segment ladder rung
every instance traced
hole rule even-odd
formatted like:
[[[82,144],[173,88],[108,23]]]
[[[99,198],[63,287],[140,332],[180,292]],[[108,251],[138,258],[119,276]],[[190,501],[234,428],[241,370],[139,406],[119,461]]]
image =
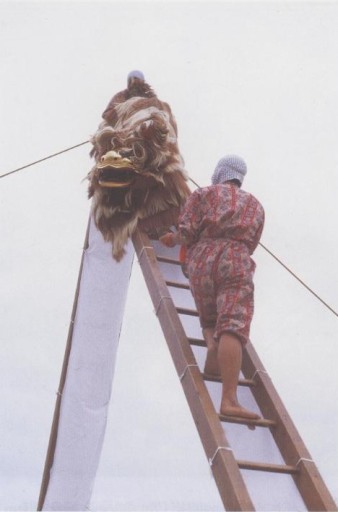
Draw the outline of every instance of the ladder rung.
[[[274,427],[276,427],[276,423],[275,421],[262,418],[258,419],[247,419],[239,417],[233,416],[229,416],[220,414],[219,417],[221,421],[231,423],[242,424],[250,426],[256,426],[269,428]]]
[[[295,474],[299,472],[299,468],[295,466],[285,465],[281,465],[265,463],[261,463],[248,461],[243,461],[237,460],[238,466],[242,469],[271,472],[280,473],[291,474]]]
[[[198,318],[198,312],[195,310],[190,309],[188,308],[180,307],[176,307],[176,311],[180,314],[190,315],[191,316],[197,316]]]
[[[256,386],[256,382],[254,380],[250,379],[239,379],[238,384],[238,385],[243,386],[249,387]],[[220,376],[213,376],[205,374],[203,374],[203,376],[204,380],[214,382],[219,382],[221,383],[222,381]]]
[[[162,256],[157,255],[156,257],[159,262],[167,263],[177,265],[181,265],[181,262],[179,260]]]
[[[188,338],[189,343],[192,345],[206,347],[206,344],[205,340],[201,339],[193,338]]]
[[[166,284],[171,287],[175,287],[177,288],[190,290],[190,287],[188,283],[184,283],[173,281],[165,280]]]

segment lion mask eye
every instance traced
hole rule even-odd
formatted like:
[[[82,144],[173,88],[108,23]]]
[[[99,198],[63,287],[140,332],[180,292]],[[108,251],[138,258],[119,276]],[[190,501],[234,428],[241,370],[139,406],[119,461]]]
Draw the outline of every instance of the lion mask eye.
[[[132,149],[121,149],[119,152],[122,158],[131,158],[134,154]]]

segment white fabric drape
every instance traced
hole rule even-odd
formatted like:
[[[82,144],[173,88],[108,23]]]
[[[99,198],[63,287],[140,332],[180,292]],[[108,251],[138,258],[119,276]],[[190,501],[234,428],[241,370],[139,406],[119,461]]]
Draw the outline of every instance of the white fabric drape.
[[[117,350],[134,252],[132,244],[128,242],[127,253],[119,264],[113,259],[111,253],[111,244],[105,242],[91,220],[89,235],[89,246],[84,255],[83,266],[70,355],[65,384],[62,397],[56,447],[47,491],[42,510],[85,510],[89,503],[101,452],[105,431]]]

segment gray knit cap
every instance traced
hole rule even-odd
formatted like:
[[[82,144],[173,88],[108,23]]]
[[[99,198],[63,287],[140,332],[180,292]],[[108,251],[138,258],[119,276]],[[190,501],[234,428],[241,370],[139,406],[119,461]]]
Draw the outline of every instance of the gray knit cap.
[[[211,179],[213,185],[220,184],[233,179],[236,179],[242,184],[244,177],[247,172],[247,168],[246,164],[243,159],[236,155],[228,155],[220,159],[215,169]]]
[[[144,81],[144,75],[141,71],[137,70],[132,70],[134,71],[130,71],[127,77],[128,82],[131,78],[137,78]]]

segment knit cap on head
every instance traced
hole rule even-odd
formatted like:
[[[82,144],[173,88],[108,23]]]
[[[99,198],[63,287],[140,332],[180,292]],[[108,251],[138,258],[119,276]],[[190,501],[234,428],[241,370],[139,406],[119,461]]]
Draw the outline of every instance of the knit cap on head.
[[[128,81],[132,78],[137,78],[144,81],[144,75],[141,71],[137,70],[132,70],[134,71],[129,72],[127,79]]]
[[[247,172],[247,168],[246,164],[243,159],[236,155],[229,155],[222,158],[218,163],[215,169],[211,179],[213,185],[219,184],[234,179],[238,180],[242,184],[244,177]]]

